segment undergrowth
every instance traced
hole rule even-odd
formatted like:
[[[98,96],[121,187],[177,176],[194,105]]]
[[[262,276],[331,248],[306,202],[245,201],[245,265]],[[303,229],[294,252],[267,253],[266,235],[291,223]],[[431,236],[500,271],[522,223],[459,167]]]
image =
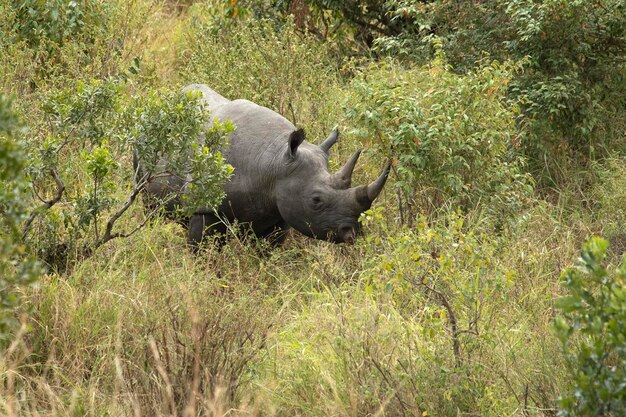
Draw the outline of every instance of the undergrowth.
[[[355,183],[371,180],[387,157],[393,159],[394,173],[372,209],[362,215],[363,234],[353,247],[314,241],[292,232],[283,247],[274,248],[249,236],[228,235],[223,246],[209,244],[198,256],[190,253],[182,226],[146,212],[142,204],[132,204],[116,226],[124,231],[145,224],[129,237],[106,241],[86,257],[63,254],[73,261],[71,269],[50,268],[33,285],[12,287],[11,330],[6,332],[7,347],[0,354],[0,414],[44,416],[90,415],[179,416],[261,415],[266,416],[410,416],[555,416],[574,386],[571,377],[572,351],[565,357],[553,327],[559,313],[554,305],[570,290],[562,284],[561,272],[572,265],[583,243],[592,235],[604,235],[610,244],[603,255],[609,271],[619,263],[626,244],[626,161],[620,151],[582,166],[561,166],[558,187],[535,189],[520,153],[529,125],[504,88],[519,70],[514,64],[483,60],[476,72],[460,74],[440,56],[434,62],[404,64],[392,60],[378,61],[369,56],[337,58],[337,50],[295,18],[279,19],[280,11],[268,2],[89,1],[83,2],[1,2],[0,12],[0,87],[4,103],[12,102],[11,122],[28,127],[2,136],[2,150],[17,141],[43,147],[54,133],[71,126],[57,126],[44,105],[55,92],[64,91],[60,107],[81,97],[71,86],[122,83],[130,96],[146,96],[149,91],[178,88],[188,83],[205,83],[229,99],[246,98],[273,109],[307,130],[309,142],[319,142],[338,124],[342,135],[330,165],[335,167],[357,148],[367,148],[355,174]],[[2,272],[16,273],[18,255],[30,249],[17,243],[27,212],[42,206],[37,197],[0,200],[2,213],[20,209],[12,221],[11,254],[2,253]],[[68,146],[63,176],[73,196],[88,189],[85,159],[89,145]],[[112,201],[123,201],[131,188],[132,155],[121,146],[111,150],[117,177],[107,190]],[[97,119],[97,145],[117,143],[112,118]],[[34,221],[33,233],[50,244],[70,238]],[[78,205],[70,198],[48,213],[60,224]],[[36,189],[44,199],[54,197],[54,180],[51,176]],[[266,20],[252,20],[254,4],[261,10],[273,10]],[[97,214],[106,220],[115,208],[102,206]],[[52,7],[32,19],[28,13],[45,5]],[[582,341],[576,334],[568,342],[575,351]],[[31,167],[19,187],[35,178]],[[85,16],[66,8],[85,7]],[[67,25],[69,30],[62,38],[56,30]],[[336,33],[357,38],[358,34],[343,30]],[[606,132],[618,132],[619,126],[605,126]],[[322,10],[316,19],[331,19]]]

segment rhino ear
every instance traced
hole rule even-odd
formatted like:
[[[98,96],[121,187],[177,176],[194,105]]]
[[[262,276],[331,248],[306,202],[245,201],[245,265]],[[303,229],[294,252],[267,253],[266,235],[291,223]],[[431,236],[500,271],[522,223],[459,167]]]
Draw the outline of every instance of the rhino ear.
[[[294,159],[296,155],[297,149],[304,140],[305,138],[305,133],[303,129],[299,128],[290,134],[288,141],[288,156],[290,159]]]

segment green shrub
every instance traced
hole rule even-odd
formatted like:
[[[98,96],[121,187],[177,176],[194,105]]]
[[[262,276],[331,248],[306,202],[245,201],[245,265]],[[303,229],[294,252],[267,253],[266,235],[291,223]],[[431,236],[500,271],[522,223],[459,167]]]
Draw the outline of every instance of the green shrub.
[[[62,267],[67,260],[92,254],[93,250],[115,238],[129,236],[145,225],[146,221],[137,224],[130,231],[122,232],[114,228],[116,222],[131,206],[150,180],[170,171],[188,177],[188,192],[183,196],[168,196],[157,204],[157,208],[171,199],[179,199],[183,212],[187,213],[199,207],[216,207],[223,197],[222,183],[231,175],[232,169],[222,158],[220,151],[225,145],[225,135],[234,128],[229,122],[214,124],[210,129],[205,128],[211,116],[201,104],[198,93],[165,90],[133,99],[124,96],[122,84],[113,80],[78,83],[75,89],[66,89],[50,93],[43,108],[51,128],[42,127],[39,134],[33,138],[29,168],[35,194],[44,204],[34,208],[24,227],[24,234],[28,235],[34,223],[38,226],[30,238],[41,257],[54,267]],[[134,148],[141,163],[141,170],[137,172],[129,166],[120,165],[120,161],[130,161]],[[150,217],[159,212],[155,210],[146,216]],[[159,162],[162,158],[169,162],[165,165]]]
[[[14,137],[22,128],[16,116],[13,112],[11,100],[0,93],[0,348],[4,346],[10,338],[11,333],[19,324],[15,315],[15,309],[19,304],[17,292],[18,287],[34,284],[38,276],[38,265],[29,257],[27,249],[21,242],[21,231],[20,226],[26,215],[28,183],[24,171],[26,163],[26,154],[23,144]]]
[[[451,72],[441,55],[429,66],[406,69],[391,62],[373,65],[355,78],[352,83],[353,93],[347,105],[347,114],[358,136],[375,151],[395,161],[396,185],[402,192],[404,199],[404,209],[409,219],[418,210],[433,212],[446,203],[466,210],[480,203],[495,213],[511,213],[519,209],[525,195],[529,190],[529,181],[521,172],[521,160],[516,150],[522,139],[522,133],[515,125],[516,111],[504,99],[505,90],[516,68],[513,64],[491,63],[463,76]]]
[[[210,119],[210,112],[202,105],[200,92],[182,92],[165,90],[139,99],[136,103],[132,119],[134,124],[130,131],[130,143],[134,145],[140,162],[143,175],[156,177],[164,172],[190,175],[186,191],[181,200],[182,215],[188,215],[200,207],[218,207],[225,194],[221,186],[232,174],[233,168],[225,162],[220,152],[227,144],[226,135],[236,129],[230,120],[220,121]],[[163,164],[163,159],[167,159],[167,164]]]
[[[29,101],[25,108],[39,105],[31,102],[41,98],[49,88],[73,85],[77,79],[104,79],[110,76],[124,76],[128,69],[136,72],[137,66],[149,52],[145,45],[154,39],[154,32],[145,30],[147,25],[154,24],[160,17],[154,4],[143,0],[131,2],[115,0],[111,1],[95,0],[70,1],[54,0],[12,0],[0,3],[0,79],[4,87]],[[149,81],[153,74],[149,73],[150,66],[142,67],[143,71],[135,81]],[[30,95],[34,92],[36,97]]]
[[[40,48],[46,51],[50,60],[55,58],[54,47],[62,47],[65,42],[73,42],[93,43],[96,36],[101,36],[105,29],[106,21],[106,3],[94,0],[83,1],[41,0],[13,0],[11,4],[14,10],[14,27],[18,40],[24,40],[30,48]]]
[[[623,256],[622,265],[613,272],[607,271],[603,264],[608,247],[608,242],[594,236],[583,248],[577,266],[567,269],[562,275],[562,283],[568,293],[558,300],[557,307],[560,314],[555,323],[555,330],[563,346],[563,350],[570,367],[573,380],[573,388],[560,399],[560,416],[621,416],[626,408],[626,320],[626,286],[626,255]]]
[[[523,1],[512,1],[507,4],[506,11],[512,25],[512,39],[505,44],[514,56],[530,56],[528,68],[519,79],[516,86],[527,99],[526,112],[534,119],[543,120],[548,119],[552,126],[562,132],[573,147],[587,149],[593,153],[593,146],[611,145],[611,137],[605,139],[592,135],[601,119],[601,109],[607,110],[623,101],[624,72],[619,65],[615,66],[615,58],[623,55],[626,50],[623,40],[626,35],[626,29],[623,24],[626,14],[623,2],[612,0],[592,2],[569,0],[538,3]],[[590,136],[596,140],[590,143]]]
[[[626,50],[626,9],[622,0],[580,1],[576,0],[541,1],[511,0],[417,2],[403,0],[390,2],[392,19],[412,22],[400,32],[377,40],[377,50],[407,59],[422,62],[431,56],[430,44],[433,37],[440,39],[454,69],[464,73],[473,70],[485,54],[497,60],[525,60],[524,70],[511,77],[508,93],[521,100],[524,124],[529,135],[522,150],[529,158],[530,170],[548,185],[567,183],[570,172],[562,168],[573,161],[582,164],[618,149],[623,152],[623,131],[626,124],[626,114],[623,110],[626,84],[623,57]]]
[[[67,62],[63,49],[67,47],[76,48],[80,60],[88,60],[91,54],[91,49],[98,40],[103,38],[108,31],[110,11],[109,3],[97,0],[75,1],[53,0],[11,0],[7,17],[12,42],[20,43],[32,51],[34,60],[41,76],[49,75],[50,69],[56,66],[65,66]]]

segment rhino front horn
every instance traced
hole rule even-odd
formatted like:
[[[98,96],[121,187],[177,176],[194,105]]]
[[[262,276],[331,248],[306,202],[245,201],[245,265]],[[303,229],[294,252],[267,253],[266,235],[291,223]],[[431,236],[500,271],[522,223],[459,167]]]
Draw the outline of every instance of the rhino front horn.
[[[333,175],[333,179],[338,189],[348,189],[351,185],[351,180],[353,172],[357,162],[362,150],[356,150],[350,158],[340,170]]]
[[[337,142],[339,134],[339,131],[337,126],[335,126],[333,130],[326,140],[325,140],[318,146],[327,154],[328,154],[331,147]]]
[[[388,161],[383,171],[379,177],[373,182],[367,186],[367,197],[372,203],[376,199],[382,190],[385,184],[389,174],[391,166],[391,161]]]

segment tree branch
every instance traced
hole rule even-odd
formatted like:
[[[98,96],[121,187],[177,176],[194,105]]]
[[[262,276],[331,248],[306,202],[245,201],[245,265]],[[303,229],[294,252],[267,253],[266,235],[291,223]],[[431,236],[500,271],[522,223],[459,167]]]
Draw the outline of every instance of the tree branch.
[[[122,207],[118,209],[108,221],[106,227],[104,234],[101,238],[97,240],[92,250],[96,249],[108,241],[118,237],[123,237],[122,233],[111,234],[115,223],[128,209],[134,202],[139,194],[144,189],[148,182],[148,175],[145,175],[133,189],[131,193]],[[144,225],[149,217],[140,225],[140,227]]]
[[[43,211],[49,209],[61,200],[65,187],[56,170],[57,169],[51,169],[51,174],[55,181],[57,188],[55,196],[51,199],[46,201],[39,207],[34,210],[33,211],[25,222],[22,231],[22,240],[24,240],[28,234],[30,230],[32,223],[38,215]]]
[[[42,205],[33,211],[25,222],[22,231],[22,241],[26,238],[30,230],[32,224],[36,217],[43,211],[49,209],[59,202],[65,189],[65,186],[61,180],[56,169],[52,168],[50,171],[55,181],[57,188],[55,196],[50,200],[43,200],[33,188],[33,192],[36,198],[44,202]],[[74,125],[66,135],[62,143],[53,153],[57,156],[65,146],[70,142],[70,138],[87,112],[87,108],[85,108]]]
[[[428,273],[427,271],[419,282],[413,280],[405,277],[405,279],[414,285],[423,287],[429,291],[425,295],[432,300],[437,301],[446,309],[448,316],[448,321],[450,325],[452,336],[453,351],[457,367],[462,363],[460,351],[460,344],[458,336],[462,333],[469,333],[476,332],[470,329],[461,331],[458,330],[458,322],[456,316],[452,307],[443,293],[427,285],[423,282]]]
[[[370,361],[382,376],[384,380],[393,392],[394,396],[400,405],[401,407],[402,415],[406,417],[407,406],[399,394],[397,388],[396,390],[395,384],[392,384],[381,365],[370,355],[369,359]]]
[[[134,202],[139,194],[153,177],[148,174],[146,174],[139,182],[137,186],[131,192],[123,206],[114,213],[108,221],[105,230],[104,235],[91,247],[85,247],[83,251],[83,256],[87,257],[91,256],[96,249],[108,242],[114,239],[121,238],[128,238],[144,227],[160,210],[163,206],[173,200],[177,195],[172,195],[163,201],[146,216],[142,222],[130,231],[125,233],[121,232],[113,233],[113,227],[116,222],[130,207]]]

